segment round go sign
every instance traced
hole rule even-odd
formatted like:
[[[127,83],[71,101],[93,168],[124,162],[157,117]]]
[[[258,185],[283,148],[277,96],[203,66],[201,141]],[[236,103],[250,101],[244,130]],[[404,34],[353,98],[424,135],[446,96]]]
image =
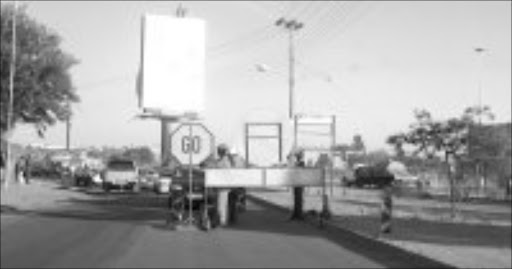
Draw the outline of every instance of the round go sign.
[[[186,123],[177,127],[175,131],[171,135],[171,154],[183,165],[189,164],[196,165],[205,160],[209,155],[213,153],[214,138],[210,131],[203,125],[199,123]]]

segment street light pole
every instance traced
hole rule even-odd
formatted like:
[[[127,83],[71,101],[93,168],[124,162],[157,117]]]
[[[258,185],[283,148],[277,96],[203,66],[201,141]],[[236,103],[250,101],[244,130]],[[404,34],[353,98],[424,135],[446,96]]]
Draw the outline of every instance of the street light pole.
[[[11,164],[12,160],[12,150],[10,138],[12,130],[12,123],[14,99],[14,81],[16,65],[16,19],[17,5],[17,1],[14,1],[12,17],[12,25],[11,48],[11,58],[9,72],[9,99],[7,115],[7,124],[5,134],[7,135],[6,140],[6,174],[4,180],[5,187],[8,185],[8,181],[13,174],[14,170]]]
[[[482,123],[482,115],[484,111],[482,104],[482,84],[483,62],[483,53],[487,51],[487,48],[478,47],[473,50],[479,55],[479,62],[478,87],[478,103],[477,107],[478,123],[478,130],[481,131]],[[478,158],[476,160],[476,173],[478,178],[480,178],[480,187],[485,196],[486,182],[484,173],[482,173],[482,164]]]
[[[482,105],[482,83],[483,63],[483,53],[489,50],[485,49],[487,48],[478,47],[474,49],[475,51],[479,56],[479,61],[478,88],[478,123],[480,127],[482,123],[481,117],[482,119],[482,114],[483,110]]]
[[[304,25],[304,24],[295,20],[287,20],[282,17],[275,22],[276,26],[282,26],[289,31],[289,118],[292,119],[295,113],[294,108],[294,103],[295,99],[294,94],[294,88],[295,84],[294,73],[295,58],[294,53],[294,42],[293,35],[295,31],[301,29]]]

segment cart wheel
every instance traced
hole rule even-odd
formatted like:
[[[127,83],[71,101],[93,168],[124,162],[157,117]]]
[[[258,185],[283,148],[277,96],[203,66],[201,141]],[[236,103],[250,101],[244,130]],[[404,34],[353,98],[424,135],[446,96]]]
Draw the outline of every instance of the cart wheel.
[[[209,219],[208,208],[205,206],[203,204],[200,210],[201,212],[201,216],[200,223],[202,227],[205,231],[209,231],[212,227],[210,217]]]
[[[202,224],[204,230],[207,231],[211,230],[211,221],[209,217],[207,216],[205,217],[203,217]]]

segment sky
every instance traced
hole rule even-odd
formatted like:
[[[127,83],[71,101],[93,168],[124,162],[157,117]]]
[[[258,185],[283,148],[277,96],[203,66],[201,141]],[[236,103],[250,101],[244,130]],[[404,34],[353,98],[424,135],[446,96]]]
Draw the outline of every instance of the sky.
[[[350,143],[354,134],[361,134],[369,150],[386,148],[385,139],[391,134],[406,130],[413,121],[413,109],[426,108],[438,119],[460,116],[465,107],[477,104],[480,84],[482,104],[490,105],[496,116],[495,122],[509,122],[511,118],[511,1],[505,1],[374,1],[370,2],[352,1],[182,1],[188,16],[206,20],[206,68],[204,125],[214,133],[217,142],[224,142],[243,152],[244,123],[250,121],[278,121],[283,123],[285,152],[292,142],[292,125],[288,118],[288,32],[274,24],[279,17],[292,18],[304,23],[304,27],[295,33],[296,113],[336,116],[336,143]],[[140,61],[141,18],[145,13],[174,16],[178,3],[174,1],[19,1],[27,5],[29,15],[62,35],[62,48],[81,61],[70,71],[81,102],[75,105],[71,133],[71,147],[104,146],[130,146],[147,145],[158,151],[160,144],[160,123],[154,120],[142,120],[135,117],[139,112],[136,93],[136,76]],[[14,134],[14,142],[65,145],[65,125],[58,124],[48,130],[44,139],[38,138],[31,127],[20,126]],[[305,134],[300,143],[329,143],[326,138],[314,139]],[[486,53],[478,54],[473,50],[477,47],[487,48]]]

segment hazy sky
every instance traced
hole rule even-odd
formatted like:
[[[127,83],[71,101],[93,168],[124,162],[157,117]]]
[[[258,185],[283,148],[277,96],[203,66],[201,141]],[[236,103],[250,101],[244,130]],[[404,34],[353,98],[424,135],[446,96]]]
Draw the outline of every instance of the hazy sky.
[[[427,108],[437,119],[460,115],[464,108],[478,102],[478,82],[481,77],[482,102],[491,106],[498,122],[511,121],[511,1],[505,1],[439,1],[353,2],[293,1],[245,2],[239,1],[217,2],[183,2],[189,11],[188,16],[206,19],[207,26],[207,64],[205,124],[214,132],[219,142],[226,142],[240,149],[243,144],[243,122],[251,120],[279,120],[285,123],[285,144],[289,146],[291,126],[286,120],[288,109],[288,77],[287,32],[273,24],[281,16],[297,19],[306,25],[296,35],[296,80],[297,112],[333,115],[337,116],[337,142],[348,143],[354,134],[360,133],[370,149],[384,148],[386,136],[406,129],[413,120],[413,108]],[[140,57],[140,22],[144,13],[173,15],[179,2],[95,1],[58,1],[54,2],[26,1],[29,14],[58,32],[63,38],[63,48],[81,61],[72,71],[73,79],[82,102],[74,107],[75,115],[72,128],[72,146],[145,145],[158,149],[160,141],[160,126],[158,122],[133,119],[138,112],[135,90],[135,77]],[[15,142],[65,145],[65,128],[62,124],[49,129],[45,140],[37,139],[32,128],[19,128],[15,134]],[[480,56],[473,51],[475,47],[486,47],[489,52]],[[256,64],[264,64],[268,72],[257,72]]]

